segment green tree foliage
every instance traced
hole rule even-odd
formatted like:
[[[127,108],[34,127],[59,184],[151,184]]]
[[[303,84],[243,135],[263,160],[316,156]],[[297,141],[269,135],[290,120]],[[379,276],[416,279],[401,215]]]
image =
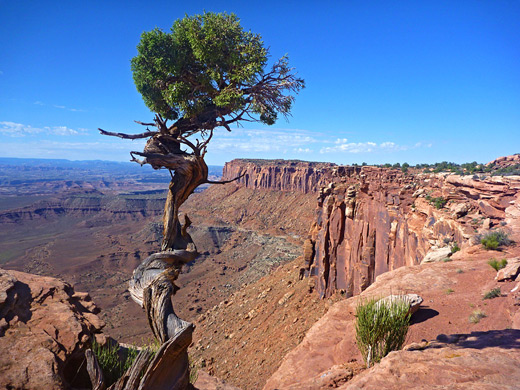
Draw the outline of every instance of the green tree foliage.
[[[378,362],[391,351],[399,350],[404,344],[409,327],[410,316],[409,311],[409,304],[403,300],[398,299],[387,302],[378,301],[377,299],[371,299],[359,304],[356,311],[356,338],[358,347],[368,367],[373,363]]]
[[[229,128],[229,124],[243,120],[259,121],[270,125],[276,121],[278,114],[289,115],[294,98],[290,93],[297,92],[304,87],[304,81],[296,77],[285,56],[276,62],[268,73],[264,71],[268,61],[268,52],[258,34],[242,30],[238,16],[231,14],[206,12],[201,15],[187,16],[174,22],[170,33],[157,29],[143,33],[138,48],[138,55],[131,60],[134,82],[148,108],[165,119],[177,121],[176,126],[183,134],[212,129],[218,126]]]

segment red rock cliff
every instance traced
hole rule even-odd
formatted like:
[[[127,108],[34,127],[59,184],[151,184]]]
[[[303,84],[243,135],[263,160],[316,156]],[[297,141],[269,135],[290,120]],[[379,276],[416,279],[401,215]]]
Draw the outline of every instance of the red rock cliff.
[[[337,290],[344,290],[347,296],[357,295],[375,281],[376,276],[399,267],[444,259],[452,255],[451,249],[456,246],[464,249],[475,243],[478,235],[495,226],[510,232],[516,232],[512,217],[520,214],[520,209],[515,202],[520,196],[520,182],[518,177],[492,177],[480,179],[476,176],[461,176],[442,174],[406,174],[394,169],[371,167],[337,167],[329,184],[320,190],[316,219],[305,247],[305,255],[310,275],[316,276],[316,288],[320,296],[329,296]],[[446,203],[435,208],[436,198]]]
[[[330,179],[332,170],[337,165],[330,163],[307,162],[294,160],[256,160],[236,159],[225,164],[223,172],[223,180],[229,180],[239,176],[243,175],[237,182],[247,188],[260,189],[258,188],[286,191],[295,191],[305,193],[317,192],[320,188],[328,183]]]

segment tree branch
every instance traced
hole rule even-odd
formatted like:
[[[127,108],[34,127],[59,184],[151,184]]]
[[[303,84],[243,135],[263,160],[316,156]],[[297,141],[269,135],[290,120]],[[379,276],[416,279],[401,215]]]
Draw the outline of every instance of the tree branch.
[[[216,181],[208,180],[204,181],[204,183],[215,184],[225,184],[230,183],[239,179],[244,176],[245,176],[246,172],[245,172],[239,176],[236,177],[232,179],[223,181]]]
[[[134,120],[135,123],[145,126],[154,126],[157,124],[153,123],[145,123],[140,121]]]
[[[137,134],[129,134],[112,132],[106,131],[100,128],[98,128],[98,129],[102,135],[112,136],[117,137],[124,139],[130,139],[132,140],[137,139],[148,138],[158,133],[154,131],[148,131],[143,133]]]

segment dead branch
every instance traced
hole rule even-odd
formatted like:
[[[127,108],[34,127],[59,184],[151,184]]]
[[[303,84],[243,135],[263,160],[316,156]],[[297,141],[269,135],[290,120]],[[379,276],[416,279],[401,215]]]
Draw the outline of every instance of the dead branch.
[[[87,349],[85,352],[85,356],[87,361],[87,369],[92,385],[92,390],[105,390],[106,386],[104,382],[104,377],[100,366],[95,355],[91,349]]]
[[[158,133],[155,131],[148,131],[143,133],[137,134],[129,134],[112,132],[106,131],[100,128],[98,128],[98,129],[102,135],[112,136],[117,137],[124,139],[132,139],[130,140],[148,138],[153,136]]]
[[[218,181],[207,180],[203,183],[216,184],[225,184],[230,183],[239,179],[245,176],[246,172],[244,172],[244,173],[232,179],[228,180]]]

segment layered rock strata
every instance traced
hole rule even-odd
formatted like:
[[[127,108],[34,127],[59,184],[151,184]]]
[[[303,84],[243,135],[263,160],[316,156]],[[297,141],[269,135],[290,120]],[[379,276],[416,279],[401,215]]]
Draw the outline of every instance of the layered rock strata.
[[[319,192],[316,216],[305,251],[308,273],[316,277],[316,288],[320,296],[326,297],[338,290],[344,291],[348,297],[358,294],[374,282],[376,276],[399,267],[444,260],[460,248],[464,249],[478,242],[478,235],[497,227],[515,235],[519,209],[520,177],[492,177],[462,176],[442,174],[409,174],[394,169],[371,167],[337,167],[330,183]]]
[[[230,180],[237,177],[241,177],[236,181],[247,188],[260,189],[268,189],[284,191],[294,191],[306,194],[316,192],[323,186],[328,184],[334,168],[336,164],[330,163],[308,162],[293,160],[258,160],[236,159],[225,164],[223,172],[223,180]]]

